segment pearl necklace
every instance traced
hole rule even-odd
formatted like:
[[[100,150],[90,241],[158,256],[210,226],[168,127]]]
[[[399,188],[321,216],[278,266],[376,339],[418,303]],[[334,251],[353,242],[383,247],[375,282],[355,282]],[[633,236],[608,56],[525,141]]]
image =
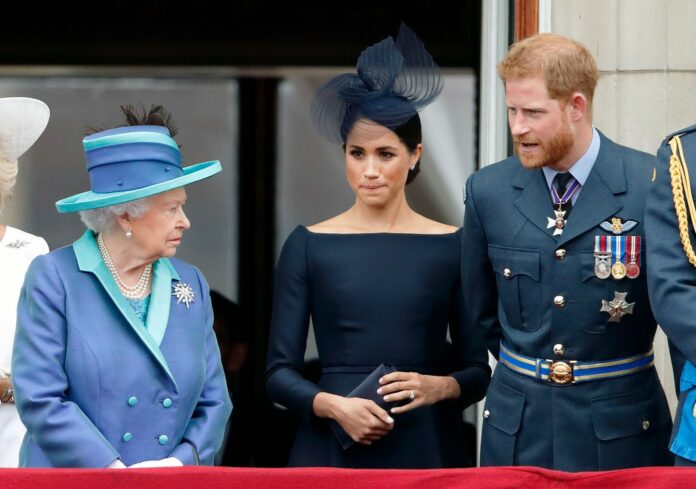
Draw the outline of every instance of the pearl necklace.
[[[111,257],[104,243],[101,232],[97,236],[97,243],[101,254],[107,268],[111,273],[121,292],[127,299],[135,300],[142,299],[148,295],[148,291],[152,266],[151,264],[146,265],[137,283],[133,286],[128,286],[123,282],[118,273]]]

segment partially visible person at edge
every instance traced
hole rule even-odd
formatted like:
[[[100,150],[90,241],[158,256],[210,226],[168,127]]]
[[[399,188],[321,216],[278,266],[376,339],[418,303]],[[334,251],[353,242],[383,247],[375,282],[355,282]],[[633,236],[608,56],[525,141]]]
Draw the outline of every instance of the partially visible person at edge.
[[[468,466],[472,460],[462,436],[462,409],[484,397],[490,374],[483,338],[464,324],[460,278],[461,241],[459,229],[418,215],[407,203],[405,186],[417,176],[423,151],[420,119],[416,111],[433,101],[443,89],[439,69],[413,32],[403,25],[395,41],[390,37],[366,49],[357,60],[357,74],[342,74],[321,87],[313,100],[312,117],[316,128],[323,136],[344,146],[347,181],[356,196],[353,205],[343,213],[310,227],[298,226],[285,242],[277,266],[267,371],[267,389],[271,398],[302,418],[289,462],[290,466],[325,466],[363,468],[426,468]],[[317,385],[301,376],[310,318],[314,327],[322,373]],[[382,376],[364,397],[345,397],[381,364],[392,364],[397,370]],[[453,362],[446,361],[448,325],[455,352]],[[387,410],[375,400],[400,404]]]
[[[651,303],[658,322],[668,336],[675,381],[679,398],[672,435],[669,445],[677,466],[696,466],[696,341],[694,317],[696,317],[696,255],[694,251],[695,235],[693,224],[695,218],[693,205],[696,159],[696,124],[668,135],[658,149],[655,175],[648,194],[645,219],[647,246],[647,257],[651,267],[648,282]]]
[[[246,325],[242,323],[242,318],[238,304],[216,290],[211,290],[210,294],[214,317],[213,327],[216,335],[229,394],[234,404],[234,409],[225,429],[225,434],[221,448],[216,457],[216,465],[235,466],[248,466],[253,465],[253,451],[254,447],[252,415],[253,409],[250,402],[249,387],[249,379],[246,373],[246,365],[249,352],[249,343],[246,333]]]
[[[231,407],[213,328],[213,317],[207,282],[198,269],[173,257],[190,223],[183,210],[187,195],[183,187],[221,171],[217,160],[184,167],[170,116],[160,105],[148,110],[122,106],[126,125],[96,132],[83,139],[92,190],[56,202],[59,212],[79,212],[88,229],[75,243],[37,258],[30,267],[20,296],[13,362],[15,394],[20,417],[27,428],[20,455],[21,467],[163,467],[187,465],[211,465],[220,446]]]
[[[616,144],[592,126],[592,101],[599,73],[592,55],[578,42],[553,34],[541,34],[514,44],[497,69],[505,87],[509,126],[517,155],[482,169],[469,178],[466,188],[466,208],[463,233],[462,281],[469,325],[486,331],[489,349],[499,361],[487,394],[483,417],[481,465],[529,465],[567,471],[601,470],[672,464],[667,445],[672,421],[667,402],[654,366],[653,341],[657,325],[648,298],[645,256],[644,209],[655,161],[650,155]]]
[[[13,383],[11,367],[12,348],[15,330],[17,303],[27,268],[35,257],[48,252],[48,247],[44,239],[7,225],[0,224],[0,467],[18,467],[19,451],[26,430],[20,419],[14,402]],[[14,97],[0,99],[0,215],[13,192],[18,172],[18,158],[30,148],[46,128],[50,114],[49,108],[42,102],[33,98]]]

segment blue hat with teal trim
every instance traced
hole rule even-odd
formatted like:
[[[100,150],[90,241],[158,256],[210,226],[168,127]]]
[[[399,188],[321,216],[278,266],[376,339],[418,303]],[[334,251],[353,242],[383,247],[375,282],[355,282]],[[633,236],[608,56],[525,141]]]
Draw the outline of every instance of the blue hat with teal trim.
[[[65,213],[94,209],[128,202],[174,189],[212,176],[221,171],[220,161],[215,160],[196,164],[183,168],[181,164],[181,153],[177,144],[165,126],[141,125],[116,128],[99,132],[83,138],[83,143],[92,190],[59,200],[56,204],[58,212]]]

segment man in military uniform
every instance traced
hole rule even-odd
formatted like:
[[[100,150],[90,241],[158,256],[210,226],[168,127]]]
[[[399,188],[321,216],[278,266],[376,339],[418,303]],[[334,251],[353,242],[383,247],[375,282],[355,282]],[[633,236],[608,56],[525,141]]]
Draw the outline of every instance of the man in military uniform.
[[[648,279],[650,298],[656,318],[669,337],[672,360],[680,394],[673,433],[669,446],[675,457],[675,465],[696,465],[696,268],[696,254],[693,247],[696,242],[693,223],[695,218],[692,182],[696,182],[696,124],[668,136],[659,148],[654,180],[650,187],[645,216],[647,251],[650,268]]]
[[[477,171],[467,182],[463,238],[462,275],[469,321],[486,331],[489,349],[499,361],[484,404],[481,465],[531,465],[567,471],[603,470],[640,466],[672,464],[667,446],[671,421],[667,403],[653,364],[652,346],[656,325],[648,299],[644,259],[643,218],[645,201],[654,166],[652,156],[616,144],[592,126],[592,101],[598,73],[594,59],[583,45],[555,34],[541,34],[515,44],[498,68],[506,90],[508,118],[516,155]]]

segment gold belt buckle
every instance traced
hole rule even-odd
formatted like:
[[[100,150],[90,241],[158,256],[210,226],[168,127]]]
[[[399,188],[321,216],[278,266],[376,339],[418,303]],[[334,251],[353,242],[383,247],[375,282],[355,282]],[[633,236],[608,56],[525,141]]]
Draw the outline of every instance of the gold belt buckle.
[[[549,363],[549,381],[561,385],[573,383],[575,382],[574,375],[574,365],[577,361],[561,361],[547,360]]]

